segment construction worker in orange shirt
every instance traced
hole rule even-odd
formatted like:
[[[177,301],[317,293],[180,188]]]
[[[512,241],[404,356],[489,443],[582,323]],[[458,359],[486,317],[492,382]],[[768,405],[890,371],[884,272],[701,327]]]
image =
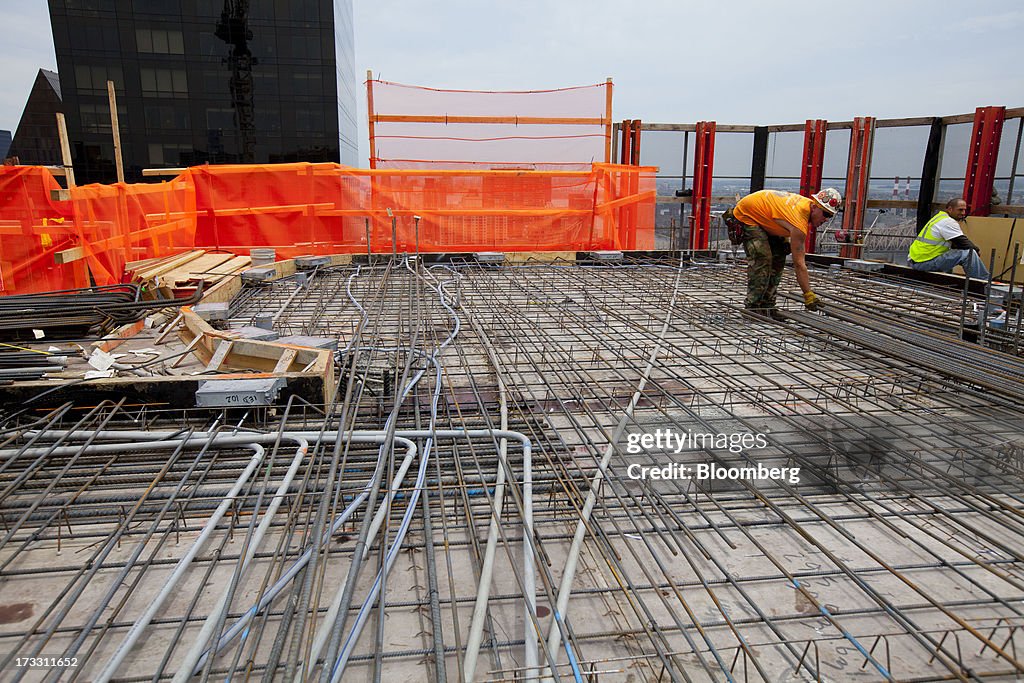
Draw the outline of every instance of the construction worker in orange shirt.
[[[805,308],[812,311],[820,309],[820,300],[810,287],[808,271],[805,261],[805,240],[809,227],[818,228],[832,218],[839,210],[842,200],[840,193],[834,188],[825,188],[810,197],[778,190],[763,190],[752,193],[741,199],[735,207],[726,211],[723,218],[729,228],[730,236],[734,243],[742,242],[747,258],[748,285],[745,307],[755,313],[771,317],[775,316],[777,291],[785,264],[787,254],[792,253],[795,276],[803,293]]]

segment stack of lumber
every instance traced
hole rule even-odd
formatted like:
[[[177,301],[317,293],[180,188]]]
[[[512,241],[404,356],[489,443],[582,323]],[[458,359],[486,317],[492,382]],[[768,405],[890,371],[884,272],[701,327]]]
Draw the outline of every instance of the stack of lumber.
[[[238,256],[228,253],[209,253],[204,250],[194,250],[167,257],[126,263],[126,271],[132,275],[132,281],[143,285],[148,297],[177,298],[190,297],[201,282],[207,292],[220,282],[231,279],[250,267],[251,261],[250,256]]]

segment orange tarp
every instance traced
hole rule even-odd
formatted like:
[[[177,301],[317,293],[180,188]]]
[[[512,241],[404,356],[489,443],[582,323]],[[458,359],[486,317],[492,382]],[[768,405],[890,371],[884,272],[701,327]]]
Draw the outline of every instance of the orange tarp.
[[[74,234],[69,205],[51,200],[50,192],[60,187],[50,172],[43,167],[15,166],[0,166],[0,295],[58,290],[86,286],[87,280],[84,262],[56,265],[54,258],[55,252],[75,246],[77,241]]]
[[[507,251],[577,251],[607,249],[652,249],[654,245],[655,167],[594,164],[580,171],[406,169],[402,170],[364,170],[332,164],[299,164],[195,166],[168,183],[93,185],[72,188],[69,202],[51,202],[48,191],[59,186],[44,168],[6,167],[0,175],[0,251],[4,264],[5,294],[85,286],[83,262],[54,266],[54,252],[79,246],[96,285],[121,282],[126,261],[157,257],[196,247],[246,253],[253,247],[274,247],[279,259],[304,254],[360,253],[392,251],[392,215],[396,250],[404,252]],[[65,222],[53,228],[52,220],[64,218]]]
[[[191,168],[196,187],[198,220],[195,245],[240,252],[251,247],[275,247],[279,258],[303,254],[352,253],[367,252],[367,237],[373,252],[391,252],[393,212],[397,251],[438,252],[493,250],[508,251],[552,251],[606,249],[653,249],[654,242],[655,168],[594,164],[588,171],[444,170],[364,170],[335,165],[298,163],[267,166],[207,166]]]
[[[152,184],[134,184],[118,183],[111,185],[94,184],[73,188],[70,193],[75,227],[96,285],[116,284],[123,280],[125,262],[164,256],[192,248],[195,236],[196,218],[195,191],[190,172],[186,172],[171,181]]]

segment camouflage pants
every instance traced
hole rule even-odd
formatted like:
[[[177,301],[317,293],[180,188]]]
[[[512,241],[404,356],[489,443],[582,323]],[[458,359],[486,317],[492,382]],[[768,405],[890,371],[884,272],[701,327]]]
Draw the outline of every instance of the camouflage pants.
[[[785,264],[786,256],[791,252],[788,238],[770,235],[761,226],[745,226],[745,239],[743,243],[747,258],[747,272],[748,280],[745,307],[749,309],[766,309],[775,308],[777,291]]]

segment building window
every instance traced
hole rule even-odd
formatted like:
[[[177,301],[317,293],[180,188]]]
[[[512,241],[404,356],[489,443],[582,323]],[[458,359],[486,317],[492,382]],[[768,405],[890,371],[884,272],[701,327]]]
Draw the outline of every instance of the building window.
[[[323,131],[324,127],[324,112],[319,109],[294,109],[295,121],[295,130],[304,132],[319,131]]]
[[[123,77],[121,67],[110,65],[98,65],[76,64],[75,70],[76,85],[79,92],[87,94],[103,94],[107,92],[107,81],[110,80],[114,82],[116,93],[123,94]]]
[[[145,117],[147,129],[164,131],[175,130],[188,131],[190,127],[190,118],[188,109],[183,106],[147,103],[144,108]]]
[[[230,130],[235,128],[235,121],[234,110],[230,108],[208,108],[206,111],[207,125],[207,130]]]
[[[186,72],[182,69],[167,69],[141,68],[140,74],[143,96],[186,97],[188,93],[186,77]]]
[[[192,155],[192,149],[191,145],[164,143],[149,143],[149,160],[151,165],[158,166],[173,166],[188,165],[187,159]],[[186,158],[185,162],[182,161],[182,157]]]
[[[80,103],[79,108],[83,132],[111,134],[112,130],[109,103],[98,104],[88,103]],[[128,130],[127,121],[127,107],[118,104],[118,113],[119,131],[123,136]]]
[[[136,44],[138,53],[164,54],[184,54],[183,37],[181,31],[143,28],[138,28],[136,32]]]

